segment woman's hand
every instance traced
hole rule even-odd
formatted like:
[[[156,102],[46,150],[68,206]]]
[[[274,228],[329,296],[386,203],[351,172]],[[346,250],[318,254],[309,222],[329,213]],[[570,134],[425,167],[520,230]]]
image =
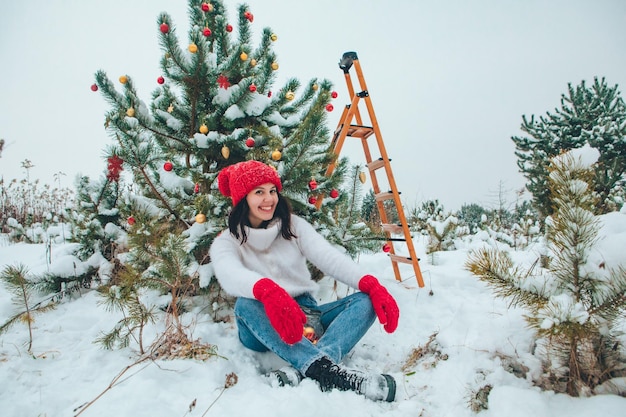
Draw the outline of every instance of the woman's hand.
[[[395,300],[389,293],[385,287],[383,287],[375,277],[370,275],[366,275],[358,282],[359,290],[369,295],[374,309],[380,322],[388,333],[393,333],[396,329],[398,325],[399,315],[399,309]]]
[[[262,278],[254,284],[253,291],[254,297],[264,305],[266,313],[271,324],[284,342],[291,345],[300,341],[303,336],[304,325],[306,322],[306,316],[298,304],[284,289],[268,278]]]

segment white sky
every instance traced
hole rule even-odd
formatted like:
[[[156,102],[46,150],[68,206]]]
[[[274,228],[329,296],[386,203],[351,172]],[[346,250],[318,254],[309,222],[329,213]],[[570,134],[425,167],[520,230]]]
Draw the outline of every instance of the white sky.
[[[331,79],[339,95],[328,123],[333,131],[348,97],[343,75],[337,64],[344,51],[357,51],[397,184],[409,209],[427,199],[439,199],[448,210],[455,210],[465,203],[478,203],[488,207],[497,206],[499,190],[505,191],[505,199],[512,204],[525,181],[517,169],[512,136],[521,134],[522,114],[542,115],[557,108],[568,84],[605,76],[609,85],[626,86],[626,2],[619,0],[562,0],[446,1],[400,0],[392,2],[319,0],[315,2],[296,2],[292,0],[247,0],[254,17],[255,34],[269,26],[280,37],[274,45],[280,64],[278,88],[287,77],[296,77],[305,82],[314,77]],[[7,141],[0,162],[0,173],[5,180],[26,178],[20,163],[28,158],[35,165],[29,176],[52,184],[54,173],[63,172],[61,186],[71,186],[77,172],[96,178],[104,171],[103,149],[110,141],[103,128],[104,114],[108,107],[101,95],[90,91],[96,70],[103,68],[114,81],[123,73],[133,77],[141,97],[147,102],[160,74],[157,17],[161,11],[168,11],[177,25],[183,44],[187,44],[187,0],[122,1],[52,0],[35,3],[0,1],[0,137]],[[344,152],[355,163],[365,162],[357,140],[347,143]],[[241,2],[226,2],[232,15]]]

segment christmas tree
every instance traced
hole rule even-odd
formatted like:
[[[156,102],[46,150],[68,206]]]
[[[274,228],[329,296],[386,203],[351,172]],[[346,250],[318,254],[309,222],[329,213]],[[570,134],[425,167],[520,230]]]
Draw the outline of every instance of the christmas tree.
[[[216,180],[219,171],[230,164],[252,159],[267,163],[278,171],[283,183],[283,196],[289,199],[295,213],[310,220],[329,240],[342,246],[352,255],[371,246],[371,231],[355,216],[354,181],[346,159],[342,158],[331,176],[325,177],[326,168],[336,157],[330,149],[330,133],[325,123],[329,112],[333,110],[331,100],[337,96],[327,79],[314,79],[303,85],[297,78],[289,78],[279,89],[273,86],[279,66],[277,57],[272,48],[278,37],[270,28],[263,28],[258,46],[252,44],[254,16],[246,4],[240,5],[232,22],[222,1],[189,0],[190,27],[187,42],[178,38],[176,24],[166,12],[157,17],[156,30],[163,53],[160,64],[162,73],[158,78],[149,105],[141,99],[130,75],[124,74],[114,81],[102,70],[96,72],[92,91],[100,91],[111,107],[106,116],[105,126],[114,142],[106,151],[108,164],[105,176],[99,182],[79,181],[78,204],[72,217],[77,236],[82,236],[83,258],[99,253],[115,265],[109,271],[121,270],[115,254],[124,251],[125,270],[115,284],[155,287],[173,295],[166,311],[175,313],[184,309],[178,297],[182,294],[197,294],[200,288],[211,294],[210,306],[222,305],[223,295],[212,275],[207,251],[214,237],[226,228],[231,203],[219,193]],[[318,211],[315,204],[320,195],[328,196]],[[130,178],[129,188],[121,187],[126,175]]]

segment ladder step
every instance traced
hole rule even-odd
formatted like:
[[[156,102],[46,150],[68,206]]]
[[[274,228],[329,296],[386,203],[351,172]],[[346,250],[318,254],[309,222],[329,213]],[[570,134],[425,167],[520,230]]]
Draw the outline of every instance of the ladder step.
[[[399,234],[403,232],[403,229],[401,224],[381,224],[383,231],[388,232],[394,234]]]
[[[377,160],[366,164],[367,168],[371,171],[374,171],[385,166],[385,162],[382,157]],[[388,160],[391,161],[391,159]]]
[[[347,136],[356,137],[358,137],[362,139],[366,139],[374,133],[374,131],[372,127],[357,125],[350,125],[347,132]]]
[[[389,256],[392,262],[399,262],[408,264],[412,264],[413,263],[412,258],[403,256],[399,256],[394,254],[390,254],[387,256]]]
[[[386,192],[382,192],[374,195],[376,201],[381,201],[393,199],[393,193],[392,191],[388,191]]]

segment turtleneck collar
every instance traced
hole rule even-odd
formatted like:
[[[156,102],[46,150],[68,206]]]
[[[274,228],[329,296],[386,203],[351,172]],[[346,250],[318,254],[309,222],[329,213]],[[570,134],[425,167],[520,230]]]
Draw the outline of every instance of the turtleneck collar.
[[[266,228],[253,228],[246,226],[247,241],[245,242],[252,248],[259,251],[267,250],[280,234],[280,219],[269,223]]]

